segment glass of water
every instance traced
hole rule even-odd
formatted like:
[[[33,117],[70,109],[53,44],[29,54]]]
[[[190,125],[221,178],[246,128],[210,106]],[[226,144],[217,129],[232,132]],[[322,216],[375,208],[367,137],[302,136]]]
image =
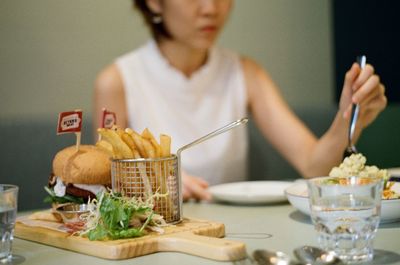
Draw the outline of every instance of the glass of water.
[[[380,220],[380,211],[383,182],[381,178],[352,176],[341,178],[324,177],[312,179],[308,181],[309,200],[312,220],[318,235],[318,241],[320,245],[324,250],[333,252],[346,263],[360,263],[367,262],[373,259],[373,242]]]
[[[13,235],[16,217],[17,211],[18,186],[7,184],[0,184],[0,233],[1,237],[0,248],[0,263],[5,263],[12,259],[12,247]]]

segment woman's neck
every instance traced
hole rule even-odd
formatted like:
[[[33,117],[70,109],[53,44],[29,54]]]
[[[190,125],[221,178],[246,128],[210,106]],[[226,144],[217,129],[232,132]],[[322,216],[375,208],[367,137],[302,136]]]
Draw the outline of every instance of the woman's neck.
[[[180,43],[176,41],[164,40],[157,43],[157,44],[163,56],[166,58],[170,65],[171,65],[183,73],[188,78],[203,65],[206,63],[208,51],[204,49],[196,49]]]

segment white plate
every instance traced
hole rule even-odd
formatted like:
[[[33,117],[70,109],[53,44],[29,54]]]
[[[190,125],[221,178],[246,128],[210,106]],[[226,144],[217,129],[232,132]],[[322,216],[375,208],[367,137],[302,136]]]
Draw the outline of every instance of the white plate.
[[[290,203],[297,209],[301,212],[307,215],[310,215],[307,186],[305,182],[299,182],[289,187],[284,191]],[[381,211],[381,223],[388,223],[400,221],[400,199],[393,199],[391,200],[382,200]],[[392,189],[398,193],[400,193],[400,183],[395,183]]]
[[[293,184],[293,182],[285,181],[246,181],[244,182],[236,182],[223,184],[212,186],[208,189],[212,195],[214,200],[240,204],[256,204],[269,203],[282,202],[287,201],[284,190]]]

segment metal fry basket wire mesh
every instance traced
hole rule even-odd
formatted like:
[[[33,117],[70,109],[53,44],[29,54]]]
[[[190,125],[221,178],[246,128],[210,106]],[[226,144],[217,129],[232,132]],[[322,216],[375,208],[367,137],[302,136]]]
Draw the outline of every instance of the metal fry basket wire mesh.
[[[144,200],[154,195],[154,211],[163,216],[166,223],[179,223],[182,219],[182,212],[180,196],[180,183],[178,163],[178,157],[173,155],[165,158],[143,159],[145,158],[135,159],[114,159],[111,164],[112,186],[113,192],[120,192],[123,196],[140,198]]]
[[[155,194],[161,194],[155,198],[154,207],[155,212],[163,216],[166,223],[179,223],[182,219],[182,203],[181,178],[181,155],[182,151],[227,131],[240,125],[248,122],[248,118],[242,118],[226,125],[188,144],[183,146],[176,151],[177,155],[173,155],[165,158],[156,158],[150,159],[146,158],[132,159],[114,159],[111,164],[112,186],[113,192],[118,192],[125,196],[145,199]]]

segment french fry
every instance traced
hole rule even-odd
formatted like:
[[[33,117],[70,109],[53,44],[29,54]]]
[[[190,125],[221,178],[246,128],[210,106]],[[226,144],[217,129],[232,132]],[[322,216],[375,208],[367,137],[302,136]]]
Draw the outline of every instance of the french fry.
[[[102,137],[102,139],[106,141],[112,145],[113,149],[114,158],[120,159],[127,158],[133,158],[133,154],[131,150],[128,145],[124,142],[115,130],[109,129],[100,128],[99,127],[98,132]]]
[[[160,162],[151,162],[147,172],[150,180],[151,187],[153,192],[156,192],[164,189],[161,182],[161,171],[159,166]],[[153,158],[151,159],[157,158],[156,150],[155,149],[150,140],[145,138],[142,133],[142,142],[146,155],[147,158]]]
[[[140,134],[130,128],[122,129],[116,126],[110,129],[99,128],[98,131],[101,138],[96,145],[112,154],[114,158],[120,159],[133,158],[137,159],[142,158],[149,158],[154,160],[148,161],[139,160],[126,163],[131,163],[120,177],[121,179],[120,187],[124,193],[130,196],[138,196],[144,198],[153,198],[154,192],[162,196],[156,196],[154,200],[156,210],[159,211],[168,218],[174,214],[175,206],[171,196],[176,193],[175,187],[170,187],[171,183],[175,175],[173,167],[170,160],[156,159],[159,158],[171,157],[171,137],[165,134],[161,134],[159,142],[155,139],[151,131],[147,128]]]
[[[162,157],[167,157],[171,156],[171,137],[165,134],[161,134],[160,137],[161,156]]]
[[[122,135],[124,132],[124,130],[114,125],[112,128],[112,130],[114,130],[122,139]]]
[[[149,140],[142,138],[142,142],[146,155],[147,158],[156,158],[156,152],[154,147]]]
[[[165,194],[168,192],[166,183],[166,179],[163,176],[163,162],[154,162],[151,168],[153,179],[153,191],[162,193],[160,194]],[[154,156],[158,158],[162,157],[162,148],[148,128],[147,128],[142,132],[142,136],[144,139],[143,143],[145,147],[146,152],[148,153],[149,157],[153,157],[151,155],[153,151],[152,146],[155,152]],[[164,138],[165,139],[164,144],[166,149],[165,152],[166,154],[170,152],[170,139],[169,137],[165,135]],[[151,145],[151,146],[146,143],[146,139]],[[170,201],[170,199],[164,198]],[[166,155],[169,156],[170,154]],[[169,138],[169,142],[168,139]]]
[[[142,137],[150,141],[150,142],[153,146],[155,150],[155,157],[161,157],[161,147],[160,145],[154,137],[153,135],[147,127],[146,129],[144,129],[142,133]]]
[[[121,139],[128,145],[132,152],[135,159],[140,158],[142,158],[141,157],[132,138],[131,135],[130,135],[124,131],[123,131],[120,136],[121,136]]]
[[[171,155],[171,137],[165,134],[161,134],[160,137],[161,157],[170,157]],[[164,163],[163,162],[162,170],[164,173],[164,175],[169,174],[167,175],[171,174],[171,170],[173,170],[173,168],[169,166],[168,162]],[[162,187],[165,188],[165,192],[170,192],[168,188],[169,187]],[[170,205],[173,205],[171,201],[171,200],[170,196],[168,201]]]
[[[111,144],[108,142],[104,140],[100,140],[96,142],[96,146],[103,150],[105,150],[112,158],[114,155],[113,148]]]
[[[126,128],[125,131],[126,132],[131,136],[139,153],[141,157],[146,158],[147,158],[147,154],[144,148],[142,139],[141,135],[136,132],[132,129],[130,128]]]

